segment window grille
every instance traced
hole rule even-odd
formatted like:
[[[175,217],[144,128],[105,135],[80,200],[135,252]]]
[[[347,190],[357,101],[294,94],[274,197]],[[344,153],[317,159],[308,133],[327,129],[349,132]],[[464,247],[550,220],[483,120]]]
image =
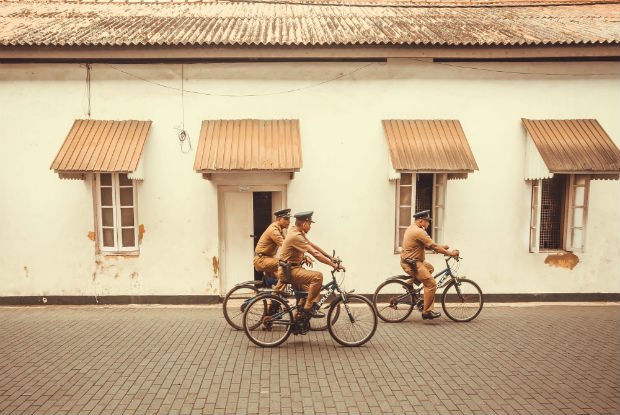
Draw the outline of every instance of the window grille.
[[[540,236],[539,249],[563,249],[564,212],[566,187],[566,176],[557,174],[553,178],[542,180],[541,207],[540,212],[541,216],[540,227]]]
[[[432,210],[433,194],[433,174],[417,174],[415,209],[413,213],[418,212],[425,210]],[[429,226],[427,232],[431,238],[433,237],[432,232],[434,226]]]

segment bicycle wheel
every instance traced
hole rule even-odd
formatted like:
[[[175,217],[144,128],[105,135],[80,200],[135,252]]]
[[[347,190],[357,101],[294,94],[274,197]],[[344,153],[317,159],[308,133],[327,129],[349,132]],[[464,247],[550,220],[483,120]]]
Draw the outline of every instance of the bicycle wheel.
[[[449,284],[445,289],[442,295],[442,307],[446,315],[455,322],[467,322],[472,320],[478,316],[482,309],[483,305],[483,295],[481,289],[475,282],[468,279],[459,279],[458,283],[454,281]]]
[[[373,297],[373,301],[378,315],[383,321],[392,323],[404,321],[412,313],[415,304],[414,297],[409,293],[407,284],[400,280],[387,280],[377,287]]]
[[[287,302],[278,296],[268,294],[256,298],[250,301],[244,312],[243,319],[244,330],[249,339],[255,344],[262,347],[274,347],[279,345],[285,341],[291,333],[293,324],[293,314]],[[279,310],[271,315],[268,312],[270,303],[279,305]]]
[[[330,334],[339,344],[350,347],[362,345],[371,339],[375,332],[377,327],[378,321],[374,306],[371,301],[361,295],[351,294],[346,294],[344,302],[341,296],[332,302],[327,316],[328,328]],[[335,315],[336,311],[340,314],[336,317]]]
[[[226,320],[235,330],[243,330],[243,326],[242,321],[245,308],[251,299],[257,295],[259,291],[254,284],[243,284],[232,288],[226,295],[223,301],[223,313]]]
[[[310,321],[310,330],[315,331],[323,331],[327,329],[327,315],[329,311],[331,303],[335,300],[336,296],[333,294],[328,297],[328,299],[323,304],[319,310],[325,313],[325,317],[321,318],[312,318]],[[337,319],[340,312],[340,308],[336,309],[333,318]]]

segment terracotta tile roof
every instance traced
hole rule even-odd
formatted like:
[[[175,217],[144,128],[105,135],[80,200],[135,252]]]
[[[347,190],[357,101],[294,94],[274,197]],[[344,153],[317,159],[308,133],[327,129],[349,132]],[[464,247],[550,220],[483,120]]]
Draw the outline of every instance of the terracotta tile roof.
[[[523,123],[548,169],[552,173],[576,173],[580,172],[603,173],[620,173],[620,151],[598,122],[593,119],[552,120],[536,120],[522,119]]]
[[[391,45],[452,46],[595,45],[620,44],[620,3],[614,0],[531,0],[416,1],[390,0],[383,2],[376,0],[280,0],[205,1],[197,0],[134,0],[78,0],[18,1],[0,0],[0,46],[114,47],[120,46],[276,46]]]
[[[209,173],[223,171],[287,171],[291,172],[298,171],[302,167],[301,144],[298,120],[247,120],[207,120],[203,121],[195,160],[194,169],[199,172]]]
[[[86,172],[133,172],[137,168],[145,143],[148,132],[152,121],[113,121],[91,120],[76,120],[66,138],[50,168],[56,172],[64,174]]]
[[[392,163],[393,169],[397,171],[444,172],[474,172],[478,167],[463,130],[458,120],[384,120],[383,125]]]

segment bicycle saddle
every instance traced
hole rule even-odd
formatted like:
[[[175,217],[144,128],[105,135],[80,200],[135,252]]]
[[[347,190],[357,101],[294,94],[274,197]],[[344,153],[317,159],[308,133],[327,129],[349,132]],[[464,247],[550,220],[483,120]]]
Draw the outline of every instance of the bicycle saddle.
[[[292,287],[296,298],[299,299],[303,298],[307,298],[309,292],[301,290],[297,285],[291,284]]]

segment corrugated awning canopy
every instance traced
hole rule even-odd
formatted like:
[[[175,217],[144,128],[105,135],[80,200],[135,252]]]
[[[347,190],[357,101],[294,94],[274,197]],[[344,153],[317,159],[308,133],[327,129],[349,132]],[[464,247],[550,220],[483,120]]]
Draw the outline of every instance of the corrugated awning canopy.
[[[134,172],[138,166],[152,121],[137,121],[133,120],[125,121],[76,120],[73,125],[51,166],[52,169],[63,177],[71,177],[76,178],[81,174],[89,172]]]
[[[551,173],[562,173],[573,174],[577,173],[592,174],[603,174],[617,175],[620,171],[620,150],[603,129],[597,120],[591,119],[557,120],[536,120],[522,119],[523,123],[547,169]],[[529,167],[526,171],[534,170]]]
[[[399,172],[437,172],[468,173],[478,169],[478,167],[463,130],[458,120],[383,120],[383,125],[389,148],[393,169]]]
[[[271,171],[290,172],[299,171],[302,165],[301,148],[301,143],[298,120],[246,120],[207,120],[203,121],[194,167],[196,171],[205,173],[224,172]]]

